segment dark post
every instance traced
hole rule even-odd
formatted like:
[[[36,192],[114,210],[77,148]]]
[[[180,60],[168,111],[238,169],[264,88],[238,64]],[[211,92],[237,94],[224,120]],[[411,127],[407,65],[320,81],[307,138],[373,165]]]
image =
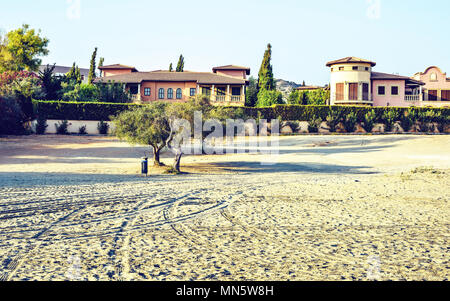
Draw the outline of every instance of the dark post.
[[[144,157],[141,163],[141,170],[142,174],[148,175],[148,158],[146,157]]]

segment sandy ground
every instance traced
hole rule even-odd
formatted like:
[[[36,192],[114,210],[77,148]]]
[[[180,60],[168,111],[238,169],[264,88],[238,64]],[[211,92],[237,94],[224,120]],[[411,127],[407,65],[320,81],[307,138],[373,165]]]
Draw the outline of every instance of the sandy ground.
[[[450,169],[450,136],[317,136],[281,137],[278,156],[243,154],[220,156],[189,156],[183,158],[186,174],[175,176],[161,174],[161,170],[152,170],[150,178],[138,176],[140,160],[147,148],[129,146],[112,138],[86,137],[16,137],[0,138],[0,280],[444,280],[449,278],[450,228],[450,194],[448,176]],[[169,165],[172,157],[168,153],[163,160]]]

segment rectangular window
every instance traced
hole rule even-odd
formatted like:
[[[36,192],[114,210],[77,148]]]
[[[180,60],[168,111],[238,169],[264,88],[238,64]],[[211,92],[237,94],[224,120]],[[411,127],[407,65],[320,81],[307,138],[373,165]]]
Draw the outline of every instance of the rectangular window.
[[[144,91],[144,96],[151,96],[151,88],[145,88]]]
[[[339,67],[339,71],[344,71],[344,67]]]
[[[358,83],[350,83],[349,86],[349,100],[358,100]]]
[[[428,100],[431,101],[437,101],[437,92],[439,91],[435,90],[429,90],[428,93]]]
[[[241,88],[239,87],[233,87],[232,90],[232,95],[235,96],[240,96],[241,94]]]
[[[217,90],[217,95],[226,95],[226,88],[222,87],[218,87]]]
[[[206,96],[211,96],[211,88],[207,87],[202,87],[202,94]]]
[[[392,88],[391,86],[391,95],[399,95],[399,88],[397,86],[393,86]]]
[[[352,69],[353,71],[357,71],[359,68],[357,66],[353,66]]]
[[[196,95],[196,88],[191,88],[190,91],[190,95],[191,97]]]
[[[342,83],[337,83],[336,86],[336,100],[344,100],[344,84]]]
[[[363,100],[369,100],[369,84],[365,83],[363,83]]]
[[[387,93],[386,92],[385,86],[378,86],[378,95],[383,96]]]
[[[441,93],[441,97],[442,95],[441,100],[444,101],[450,101],[450,90],[442,90]]]

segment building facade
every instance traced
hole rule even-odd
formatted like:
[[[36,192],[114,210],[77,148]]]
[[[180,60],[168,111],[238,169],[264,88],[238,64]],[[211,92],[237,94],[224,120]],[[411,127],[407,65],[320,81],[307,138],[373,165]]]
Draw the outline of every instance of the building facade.
[[[450,81],[442,72],[439,75],[436,69],[427,70],[424,74],[417,74],[414,78],[405,76],[376,72],[372,70],[377,64],[374,62],[354,57],[348,57],[338,60],[329,62],[325,65],[331,68],[330,93],[330,105],[359,105],[382,106],[411,107],[411,106],[422,107],[441,107],[450,106],[450,102],[445,101],[449,95],[446,88]],[[430,93],[436,96],[439,101],[430,101],[429,93],[430,89],[436,89]],[[432,82],[424,80],[431,78],[431,72],[436,71]]]
[[[102,71],[102,77],[96,79],[95,83],[99,84],[111,82],[123,83],[125,87],[132,95],[134,100],[138,102],[166,101],[175,102],[181,102],[186,101],[195,96],[201,94],[209,97],[212,104],[217,105],[222,105],[245,106],[245,99],[246,87],[249,83],[246,76],[250,74],[249,68],[232,65],[217,67],[213,68],[212,72],[192,72],[188,71],[182,72],[157,71],[149,72],[139,72],[136,68],[117,64],[98,68]]]
[[[415,74],[414,78],[421,81],[425,83],[424,90],[424,102],[431,103],[443,105],[450,105],[450,78],[447,78],[446,73],[443,73],[439,67],[433,66],[426,69],[423,73],[421,72]]]

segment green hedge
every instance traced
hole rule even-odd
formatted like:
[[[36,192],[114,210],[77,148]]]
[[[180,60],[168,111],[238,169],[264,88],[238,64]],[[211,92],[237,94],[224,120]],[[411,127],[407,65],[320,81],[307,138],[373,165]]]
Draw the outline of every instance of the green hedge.
[[[323,120],[325,120],[331,111],[340,112],[342,117],[352,112],[356,113],[358,120],[364,120],[364,117],[368,112],[373,110],[377,116],[376,121],[381,123],[383,120],[382,115],[388,111],[395,111],[397,116],[401,116],[407,112],[413,112],[417,113],[429,111],[440,113],[442,119],[450,115],[450,108],[421,108],[413,107],[409,108],[391,107],[378,107],[356,106],[343,106],[303,105],[274,105],[276,106],[261,108],[246,108],[244,109],[247,116],[257,118],[268,119],[268,120],[280,118],[285,121],[306,121],[319,117]]]
[[[110,121],[110,116],[114,116],[122,112],[143,105],[137,104],[123,104],[111,103],[89,102],[74,102],[52,101],[41,101],[33,100],[34,111],[36,115],[43,115],[46,119],[65,120],[79,120]]]
[[[258,119],[258,118],[270,120],[280,118],[285,121],[306,121],[319,117],[324,121],[331,111],[335,111],[339,112],[344,116],[351,112],[355,112],[359,120],[363,120],[366,113],[374,109],[377,116],[376,122],[382,122],[382,117],[385,112],[390,111],[395,111],[398,116],[402,116],[406,111],[419,113],[420,112],[432,111],[436,113],[440,113],[441,118],[448,119],[450,112],[450,108],[421,108],[377,107],[355,106],[331,106],[311,105],[307,106],[303,105],[276,105],[271,107],[257,108],[243,108],[246,115],[250,118]],[[33,102],[36,114],[43,115],[48,119],[65,120],[102,120],[106,121],[110,120],[110,116],[114,116],[124,111],[146,105],[140,104],[126,104],[108,103],[86,102],[39,101],[35,100]]]

